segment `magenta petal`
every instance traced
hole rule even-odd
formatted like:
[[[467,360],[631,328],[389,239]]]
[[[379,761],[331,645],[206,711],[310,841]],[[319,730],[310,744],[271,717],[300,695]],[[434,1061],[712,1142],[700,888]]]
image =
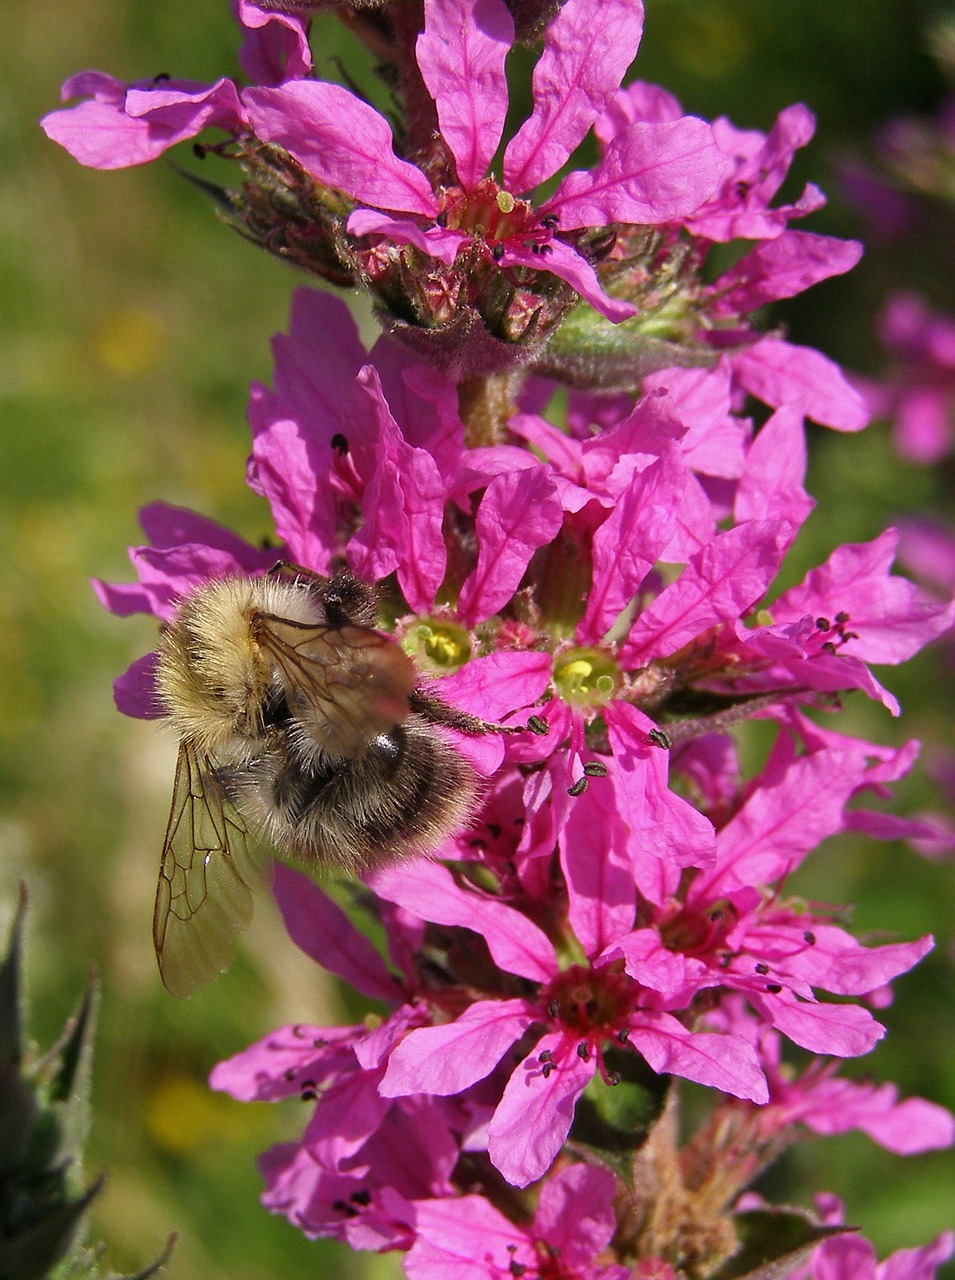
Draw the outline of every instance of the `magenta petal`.
[[[562,1169],[543,1184],[534,1217],[534,1231],[554,1249],[565,1267],[584,1266],[609,1244],[617,1226],[613,1204],[617,1183],[609,1169],[578,1163]]]
[[[441,678],[440,696],[451,705],[491,721],[501,721],[536,704],[549,685],[554,662],[549,654],[530,651],[501,651],[484,657],[473,659],[451,675]]]
[[[849,383],[837,365],[813,348],[794,345],[773,337],[765,337],[733,357],[734,373],[743,387],[756,397],[775,408],[786,406],[823,425],[847,432],[858,431],[867,425],[870,415],[864,399]]]
[[[553,946],[543,931],[523,914],[495,899],[458,887],[447,869],[439,864],[421,859],[412,863],[380,869],[367,878],[370,887],[381,897],[402,907],[414,916],[434,923],[471,929],[483,937],[496,963],[508,972],[539,982],[547,982],[556,972],[557,962]]]
[[[512,597],[535,551],[553,540],[561,526],[563,514],[549,468],[539,467],[497,476],[488,485],[477,512],[478,561],[476,567],[462,585],[459,602],[459,615],[465,626],[473,626],[492,615]]]
[[[316,962],[345,980],[364,995],[393,1003],[400,993],[396,979],[389,973],[380,956],[364,936],[356,930],[342,910],[325,895],[308,877],[281,863],[275,863],[273,869],[273,892],[291,940]]]
[[[519,266],[531,269],[548,271],[569,283],[593,308],[613,323],[618,323],[635,315],[638,309],[631,303],[611,297],[604,292],[593,268],[582,255],[570,246],[557,239],[553,239],[546,244],[547,254],[535,254],[531,249],[517,249],[513,243],[507,245],[500,259],[502,267]]]
[[[253,129],[262,140],[283,146],[313,177],[330,186],[337,187],[356,200],[378,208],[434,216],[438,206],[428,180],[419,169],[395,156],[390,125],[376,110],[339,85],[310,80],[290,83],[278,88],[246,89],[242,95]]]
[[[415,1206],[414,1243],[404,1259],[403,1268],[409,1280],[483,1280],[515,1274],[536,1266],[537,1255],[532,1241],[482,1196],[473,1196],[418,1201]]]
[[[510,1047],[517,1042],[534,1019],[534,1012],[523,999],[479,1001],[473,1003],[453,1022],[411,1030],[391,1054],[380,1089],[383,1096],[394,1097],[419,1093],[450,1097],[489,1075]]]
[[[289,14],[267,11],[251,0],[235,0],[236,16],[245,33],[239,56],[240,64],[249,81],[259,85],[277,85],[287,80],[304,78],[311,72],[311,56],[303,18]]]
[[[768,1087],[753,1046],[740,1037],[723,1033],[691,1033],[678,1019],[667,1013],[638,1010],[632,1015],[630,1041],[657,1073],[673,1074],[759,1104],[769,1102]]]
[[[748,452],[734,502],[734,516],[737,524],[752,519],[780,519],[800,528],[814,504],[803,487],[806,468],[806,447],[803,418],[798,412],[785,407],[776,411],[761,428]]]
[[[868,1053],[885,1034],[885,1029],[866,1009],[850,1004],[821,1004],[800,1000],[789,992],[759,994],[750,990],[746,995],[758,1013],[796,1044],[814,1053],[853,1058]]]
[[[508,102],[505,60],[514,39],[514,20],[501,0],[426,0],[424,33],[418,38],[416,52],[419,69],[437,109],[440,132],[454,156],[459,182],[467,190],[473,189],[483,177],[498,146],[503,130]]]
[[[115,680],[113,686],[114,702],[120,712],[133,718],[148,719],[161,718],[165,713],[155,685],[157,653],[151,652],[134,661],[123,675]]]
[[[409,244],[449,266],[454,264],[458,251],[469,240],[462,232],[451,229],[443,229],[436,226],[424,227],[408,220],[396,219],[385,213],[363,208],[354,211],[347,220],[346,228],[351,235],[358,237],[373,235],[380,235],[395,244]]]
[[[568,895],[568,916],[572,929],[588,957],[594,957],[633,927],[636,906],[633,879],[626,855],[626,831],[616,809],[614,793],[610,779],[594,779],[584,794],[574,799],[560,834],[560,854]]]
[[[593,170],[571,172],[544,207],[544,212],[558,215],[562,230],[615,223],[655,225],[688,217],[711,196],[723,177],[727,162],[714,141],[710,125],[694,117],[687,117],[670,123],[634,123],[614,139],[601,162]]]
[[[740,312],[752,311],[773,301],[794,296],[823,280],[850,270],[859,260],[863,252],[861,243],[795,230],[787,230],[778,238],[758,244],[732,268],[719,277],[713,286],[720,310]]]
[[[508,144],[504,158],[504,178],[507,188],[515,194],[530,190],[555,173],[585,136],[594,120],[608,105],[638,49],[643,29],[643,0],[571,0],[563,6],[546,31],[544,49],[533,74],[534,109],[531,116]]]
[[[543,1176],[557,1155],[570,1129],[577,1099],[595,1073],[596,1065],[593,1056],[586,1062],[573,1051],[567,1054],[564,1033],[556,1033],[542,1038],[528,1056],[514,1070],[488,1128],[488,1152],[492,1162],[507,1181],[516,1186],[523,1187]],[[549,1051],[556,1057],[563,1051],[563,1059],[546,1077],[539,1063],[540,1055]]]
[[[795,531],[785,521],[749,521],[720,534],[691,559],[677,580],[663,590],[636,621],[621,650],[621,661],[628,667],[635,667],[653,658],[673,653],[704,631],[720,622],[744,616],[761,597],[774,577]]]

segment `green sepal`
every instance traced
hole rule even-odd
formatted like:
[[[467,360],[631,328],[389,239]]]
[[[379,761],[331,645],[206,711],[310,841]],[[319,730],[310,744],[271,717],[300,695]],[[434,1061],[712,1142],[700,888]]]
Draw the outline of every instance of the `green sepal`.
[[[598,1075],[591,1081],[578,1101],[569,1136],[571,1142],[585,1147],[602,1163],[606,1165],[632,1190],[633,1186],[633,1159],[664,1111],[672,1078],[654,1073],[642,1058],[632,1051],[611,1049],[604,1052],[604,1064],[607,1070],[614,1073],[619,1082],[611,1088]]]

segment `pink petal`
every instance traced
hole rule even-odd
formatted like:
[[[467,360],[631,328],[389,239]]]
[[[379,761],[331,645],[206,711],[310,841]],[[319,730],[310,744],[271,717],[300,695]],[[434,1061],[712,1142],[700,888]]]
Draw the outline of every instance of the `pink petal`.
[[[752,346],[733,356],[734,374],[745,389],[774,408],[786,406],[819,423],[839,430],[852,432],[860,430],[867,425],[870,415],[864,399],[849,383],[837,365],[819,352],[811,348],[794,345],[773,337],[763,337]]]
[[[560,854],[568,895],[568,919],[587,956],[592,958],[633,927],[635,912],[635,898],[632,874],[626,854],[626,831],[616,809],[614,792],[610,778],[594,778],[584,794],[575,798],[560,834]]]
[[[635,123],[614,138],[602,161],[593,170],[570,172],[542,211],[559,217],[561,230],[621,223],[653,226],[689,216],[713,194],[725,171],[726,161],[716,145],[709,124],[692,116],[677,121],[655,124]]]
[[[409,244],[426,254],[439,260],[447,266],[453,266],[458,252],[469,240],[461,231],[434,226],[424,227],[407,220],[397,219],[373,209],[357,209],[349,217],[346,224],[347,232],[356,237],[379,235],[396,244]]]
[[[617,1183],[609,1169],[583,1164],[578,1164],[561,1169],[542,1186],[534,1218],[534,1231],[554,1249],[565,1267],[586,1266],[609,1244],[617,1226],[613,1204]]]
[[[634,476],[602,525],[595,531],[592,541],[593,579],[584,616],[578,627],[577,638],[582,643],[600,641],[635,595],[641,584],[672,538],[671,516],[678,508],[687,483],[687,475],[678,447],[671,447],[660,460]]]
[[[486,1280],[536,1266],[536,1252],[532,1243],[523,1232],[481,1196],[473,1196],[418,1201],[415,1206],[414,1243],[404,1259],[403,1268],[409,1280]]]
[[[548,271],[569,283],[594,309],[615,324],[636,315],[637,308],[632,304],[612,297],[603,291],[593,267],[584,257],[569,245],[557,239],[551,239],[544,247],[547,252],[535,254],[531,249],[519,249],[512,243],[506,243],[500,261],[501,267],[518,266],[540,271]]]
[[[723,1033],[691,1033],[678,1019],[667,1013],[638,1010],[632,1015],[630,1041],[658,1074],[673,1074],[759,1104],[769,1102],[769,1090],[753,1047],[740,1037]]]
[[[278,88],[246,89],[242,95],[253,129],[262,140],[283,146],[316,179],[376,208],[435,216],[438,206],[431,187],[421,170],[395,156],[392,131],[387,121],[373,108],[339,85],[311,80],[292,82]]]
[[[336,974],[364,995],[393,1004],[400,993],[399,985],[369,941],[355,929],[342,910],[333,902],[306,876],[277,861],[273,866],[272,890],[290,937],[299,948],[323,967]]]
[[[419,69],[437,108],[440,132],[454,156],[459,182],[467,190],[473,189],[483,177],[501,139],[509,99],[504,62],[514,39],[514,21],[501,0],[426,0],[424,33],[417,40],[416,53]]]
[[[161,718],[166,713],[159,699],[155,684],[157,653],[149,653],[134,661],[123,675],[114,680],[113,691],[115,705],[121,713],[134,718],[147,719]]]
[[[803,417],[794,410],[784,408],[778,410],[764,423],[748,451],[734,502],[734,517],[737,523],[755,519],[780,519],[798,528],[802,525],[814,504],[803,487],[806,468],[806,449]]]
[[[778,994],[747,992],[748,998],[758,1013],[796,1044],[814,1053],[843,1057],[854,1057],[868,1053],[885,1034],[885,1028],[875,1020],[869,1012],[856,1005],[846,1004],[820,1004],[799,1000],[791,993],[784,990]]]
[[[535,550],[553,540],[562,524],[563,514],[548,468],[540,466],[531,469],[498,476],[488,485],[477,512],[478,562],[462,586],[459,601],[459,615],[463,624],[470,627],[489,617],[509,601],[520,582]]]
[[[484,939],[496,963],[508,972],[539,982],[547,982],[556,972],[557,963],[552,944],[541,929],[521,913],[494,899],[458,887],[447,869],[434,861],[418,860],[413,863],[378,870],[368,878],[368,883],[378,895],[402,907],[416,917],[448,926],[464,927],[480,934]]]
[[[440,687],[441,697],[454,706],[491,721],[501,721],[536,704],[546,691],[552,674],[553,663],[550,654],[530,651],[501,651],[482,657],[473,659],[451,675],[441,678]]]
[[[311,56],[303,18],[264,9],[250,0],[236,0],[234,6],[237,18],[244,31],[244,38],[239,53],[239,63],[249,80],[260,85],[277,85],[287,80],[304,78],[311,72]]]
[[[530,1054],[517,1066],[508,1083],[488,1128],[488,1152],[492,1162],[507,1181],[516,1186],[523,1187],[543,1176],[559,1152],[572,1123],[577,1098],[595,1073],[595,1060],[584,1061],[575,1053],[566,1054],[558,1067],[545,1077],[539,1062],[540,1054],[549,1051],[556,1056],[564,1046],[564,1033],[555,1033],[541,1038]]]
[[[775,239],[758,244],[732,268],[717,279],[712,287],[717,299],[717,310],[737,313],[751,311],[779,299],[795,296],[823,280],[846,272],[856,265],[864,250],[860,243],[796,230],[787,230]]]
[[[383,1096],[392,1097],[418,1093],[441,1096],[454,1095],[483,1079],[493,1071],[509,1048],[518,1041],[534,1019],[533,1011],[523,999],[476,1001],[452,1022],[411,1030],[391,1054],[380,1088]]]
[[[584,137],[594,120],[607,106],[638,50],[643,28],[643,0],[569,0],[546,30],[544,49],[533,74],[534,111],[508,145],[504,157],[504,177],[506,188],[515,194],[529,191],[556,172]]]
[[[744,616],[762,596],[778,570],[784,552],[790,544],[794,531],[788,523],[770,520],[750,522],[717,534],[711,543],[692,557],[678,579],[659,594],[654,601],[637,619],[621,651],[621,661],[628,667],[636,667],[655,657],[671,654],[719,622]]]
[[[680,420],[689,426],[682,444],[684,461],[692,470],[711,476],[735,478],[742,473],[744,462],[743,446],[748,439],[748,424],[731,413],[730,386],[731,373],[729,363],[724,358],[717,366],[707,369],[670,369],[651,374],[642,381],[645,394],[660,388],[665,389]]]

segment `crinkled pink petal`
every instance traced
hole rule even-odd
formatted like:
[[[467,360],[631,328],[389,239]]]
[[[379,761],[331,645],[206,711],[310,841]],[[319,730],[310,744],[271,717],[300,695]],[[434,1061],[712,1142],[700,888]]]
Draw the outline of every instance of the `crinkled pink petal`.
[[[586,955],[593,958],[634,926],[635,898],[632,873],[626,853],[626,830],[616,810],[614,791],[610,778],[594,778],[584,793],[574,799],[559,835],[560,859],[568,895],[568,920]]]
[[[636,54],[643,33],[643,0],[569,0],[549,25],[544,37],[544,48],[533,74],[534,110],[529,118],[509,143],[504,154],[504,179],[506,187],[515,194],[529,191],[555,173],[583,139],[596,117],[606,108]]]
[[[624,960],[626,973],[640,984],[667,997],[675,997],[685,992],[688,1000],[702,987],[716,985],[720,980],[706,973],[706,967],[702,962],[687,957],[681,952],[671,950],[664,945],[656,929],[640,928],[614,942],[608,952],[607,959],[620,955]]]
[[[199,133],[204,127],[216,125],[234,133],[244,126],[244,116],[234,84],[223,78],[211,86],[182,81],[145,82],[129,87],[100,72],[85,72],[64,82],[63,97],[92,93],[94,97],[71,108],[50,113],[39,122],[47,135],[66,149],[79,163],[92,168],[113,169],[143,164],[156,158],[170,147]]]
[[[687,483],[687,474],[678,446],[671,446],[658,461],[634,476],[604,522],[596,530],[592,539],[593,578],[584,616],[577,628],[577,638],[582,643],[595,643],[601,640],[636,594],[644,579],[666,548],[672,537],[671,514],[679,508]]]
[[[526,248],[518,248],[515,242],[502,242],[503,250],[500,259],[501,268],[515,266],[542,271],[548,271],[569,283],[593,308],[614,324],[635,316],[637,309],[632,303],[611,297],[603,291],[593,267],[584,257],[569,245],[556,238],[542,246],[542,252],[536,253]]]
[[[458,252],[468,241],[468,237],[458,230],[441,228],[436,226],[424,227],[407,220],[398,219],[372,209],[357,209],[348,218],[345,229],[355,237],[379,235],[396,244],[409,244],[426,254],[439,260],[447,266],[453,266]]]
[[[758,519],[777,519],[786,521],[798,529],[802,524],[815,504],[803,487],[806,468],[806,445],[803,418],[797,411],[786,408],[778,410],[764,423],[748,451],[734,501],[734,517],[737,523]]]
[[[930,935],[912,942],[865,947],[843,930],[831,925],[814,925],[812,931],[814,939],[813,945],[790,957],[785,963],[786,973],[837,995],[862,995],[878,990],[915,965],[932,949],[934,942]]]
[[[341,428],[341,412],[359,370],[368,360],[353,316],[344,301],[329,292],[300,286],[292,295],[289,332],[276,334],[272,340],[275,394],[283,413],[299,421],[310,436],[326,444]]]
[[[523,914],[499,901],[458,887],[447,869],[434,861],[418,860],[413,863],[379,869],[368,877],[368,883],[379,896],[402,907],[418,918],[449,926],[459,926],[473,930],[483,937],[496,963],[506,971],[539,982],[547,982],[556,972],[557,962],[553,947],[544,932]]]
[[[609,1169],[583,1164],[575,1164],[560,1170],[543,1184],[534,1217],[534,1231],[556,1251],[565,1267],[585,1266],[610,1243],[617,1225],[613,1206],[617,1183]]]
[[[678,579],[659,594],[653,602],[637,619],[621,649],[620,661],[628,667],[637,667],[653,658],[673,653],[719,622],[744,616],[765,592],[776,573],[794,534],[792,526],[782,521],[750,521],[718,534],[709,545],[692,557]]]
[[[814,349],[795,345],[769,335],[733,356],[734,373],[741,385],[750,393],[774,408],[786,406],[821,424],[841,431],[854,432],[865,427],[871,417],[864,398],[852,387],[836,364]]]
[[[725,171],[726,161],[713,140],[711,126],[696,117],[685,117],[681,120],[657,124],[635,123],[614,138],[600,163],[592,170],[578,170],[568,174],[541,212],[558,216],[562,230],[619,223],[642,225],[656,225],[688,217],[712,195]]]
[[[597,1069],[594,1058],[585,1061],[574,1052],[566,1053],[565,1033],[561,1032],[543,1036],[532,1051],[514,1070],[488,1128],[488,1153],[494,1165],[510,1184],[523,1187],[543,1176],[559,1152],[572,1123],[576,1101]],[[538,1058],[549,1051],[560,1065],[545,1076]]]
[[[604,145],[609,144],[614,136],[636,121],[651,122],[662,122],[676,120],[685,114],[677,98],[662,87],[642,81],[633,81],[614,95],[605,111],[594,123],[594,133]]]
[[[324,968],[336,974],[364,995],[393,1004],[400,992],[396,979],[386,968],[379,954],[365,937],[356,930],[342,910],[306,876],[277,861],[273,868],[272,889],[290,937],[297,946]]]
[[[739,313],[753,311],[779,299],[793,297],[823,280],[846,272],[856,265],[864,250],[860,243],[796,230],[787,230],[775,239],[758,244],[733,267],[717,279],[712,288],[715,295],[717,312]]]
[[[748,423],[732,414],[730,394],[731,367],[725,359],[712,368],[696,369],[667,369],[648,375],[643,381],[644,393],[665,389],[680,420],[689,426],[682,443],[684,460],[690,468],[705,475],[734,478],[741,474],[744,464],[744,445],[748,439]]]
[[[259,85],[277,85],[287,80],[300,79],[311,73],[311,56],[303,19],[297,16],[264,9],[251,0],[234,0],[233,7],[236,17],[244,32],[244,39],[239,51],[239,63],[249,80]]]
[[[289,559],[323,574],[330,571],[332,557],[336,550],[336,527],[337,507],[334,493],[324,479],[331,467],[332,455],[331,446],[313,438],[300,423],[281,414],[273,394],[259,384],[252,384],[247,412],[254,439],[248,474],[249,486],[268,500],[278,538],[286,545]]]
[[[656,1072],[676,1075],[759,1104],[769,1101],[768,1087],[753,1046],[738,1036],[722,1033],[692,1033],[678,1019],[667,1013],[638,1010],[631,1016],[629,1040]]]
[[[336,1169],[360,1151],[386,1120],[391,1101],[381,1096],[378,1089],[382,1072],[353,1071],[342,1075],[324,1090],[303,1135],[303,1143],[322,1167]]]
[[[616,766],[612,775],[620,812],[630,831],[629,843],[631,863],[638,888],[653,903],[660,904],[676,890],[682,867],[704,865],[713,860],[715,832],[709,820],[667,786],[668,752],[649,742],[647,735],[655,727],[650,719],[630,704],[615,701],[604,710]]]
[[[305,1079],[311,1079],[314,1085],[355,1068],[351,1043],[364,1028],[347,1026],[327,1028],[305,1024],[297,1024],[276,1031],[214,1067],[209,1078],[210,1087],[227,1093],[241,1101],[273,1101],[299,1095]]]
[[[848,628],[856,635],[844,646],[846,653],[874,663],[900,663],[952,626],[953,606],[933,600],[907,580],[889,573],[899,536],[890,528],[871,542],[838,547],[823,565],[810,571],[802,583],[782,595],[770,608],[774,621],[783,622],[807,615],[832,617],[840,611],[849,614]]]
[[[534,1011],[523,999],[476,1001],[452,1022],[411,1030],[391,1054],[380,1088],[383,1095],[389,1097],[420,1093],[442,1096],[457,1094],[491,1073],[510,1047],[518,1041],[534,1019]]]
[[[506,720],[515,714],[535,705],[547,689],[551,678],[553,663],[550,654],[531,651],[500,651],[468,662],[456,672],[442,678],[440,685],[441,696],[453,706],[492,721]]]
[[[415,1203],[414,1242],[402,1261],[408,1280],[491,1280],[535,1267],[537,1256],[532,1240],[481,1196],[472,1195],[447,1199],[423,1200]]]
[[[773,882],[795,868],[820,841],[842,829],[844,806],[858,785],[865,764],[864,757],[853,751],[821,751],[796,759],[778,778],[764,779],[761,786],[754,788],[743,806],[717,834],[717,863],[699,874],[689,891],[689,899],[698,904],[748,885]]]
[[[317,181],[340,189],[358,201],[381,209],[435,216],[439,207],[427,179],[420,169],[398,158],[394,152],[392,131],[387,121],[372,107],[339,85],[310,80],[289,83],[277,88],[247,89],[242,94],[252,128],[262,140],[283,146]]]
[[[458,610],[463,625],[471,627],[491,616],[513,596],[535,551],[553,540],[562,525],[563,514],[549,470],[542,465],[533,469],[498,476],[490,482],[478,508],[475,524],[478,542],[478,560],[475,568],[462,585]]]
[[[417,40],[416,55],[421,75],[436,105],[440,132],[454,157],[459,183],[467,190],[473,189],[485,174],[500,141],[508,105],[505,59],[514,39],[514,22],[502,0],[426,0],[424,33]]]

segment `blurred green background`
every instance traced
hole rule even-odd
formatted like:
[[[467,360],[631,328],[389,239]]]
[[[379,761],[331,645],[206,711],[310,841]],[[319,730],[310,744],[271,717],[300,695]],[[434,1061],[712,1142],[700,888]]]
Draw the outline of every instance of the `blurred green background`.
[[[76,1000],[91,962],[104,984],[89,1170],[110,1173],[94,1222],[114,1267],[143,1266],[175,1229],[181,1239],[169,1272],[177,1280],[396,1275],[396,1258],[353,1257],[332,1243],[311,1243],[257,1207],[256,1152],[302,1126],[298,1109],[242,1106],[208,1092],[203,1081],[213,1063],[287,1020],[328,1021],[354,1016],[342,994],[296,954],[264,902],[239,962],[215,987],[181,1004],[160,987],[151,948],[150,921],[160,841],[170,793],[175,747],[154,725],[125,720],[112,709],[111,680],[155,641],[148,619],[116,620],[95,605],[88,578],[129,579],[124,547],[139,541],[135,510],[155,498],[194,507],[256,540],[270,532],[268,511],[242,484],[248,441],[244,410],[248,381],[270,375],[269,335],[285,325],[294,275],[223,228],[202,196],[163,164],[114,174],[84,171],[40,133],[35,121],[56,104],[59,83],[73,71],[96,66],[128,81],[164,72],[204,81],[237,72],[235,34],[225,0],[122,4],[115,0],[6,0],[0,64],[0,536],[0,790],[0,922],[4,938],[20,876],[31,891],[28,966],[33,1035],[47,1045]],[[833,166],[843,155],[865,153],[874,128],[892,113],[932,111],[945,89],[923,33],[940,8],[909,0],[651,0],[638,74],[679,94],[687,110],[764,130],[790,101],[808,101],[820,119],[817,139],[798,159],[787,195],[810,177],[834,195]],[[899,981],[886,1042],[856,1068],[955,1107],[955,1021],[952,974],[952,866],[927,864],[907,848],[847,839],[826,847],[798,887],[830,902],[855,902],[857,928],[908,937],[932,930],[940,945],[918,971]],[[955,1219],[955,1162],[951,1152],[897,1160],[858,1135],[803,1146],[772,1173],[773,1196],[804,1205],[815,1188],[838,1192],[881,1252],[924,1241]],[[951,474],[908,467],[894,460],[883,424],[859,438],[814,431],[811,488],[819,502],[786,576],[792,580],[840,541],[871,538],[903,510],[945,509]],[[772,317],[856,370],[879,371],[872,319],[887,289],[918,282],[937,305],[952,305],[951,264],[925,243],[870,254],[850,277],[825,284]],[[904,703],[903,721],[854,700],[840,727],[887,741],[952,739],[952,670],[933,652],[884,678]],[[334,79],[336,54],[352,55],[324,16],[313,40],[321,74]],[[837,234],[860,234],[856,217],[836,199],[803,226]],[[931,791],[916,777],[897,791],[904,811],[929,803]]]

